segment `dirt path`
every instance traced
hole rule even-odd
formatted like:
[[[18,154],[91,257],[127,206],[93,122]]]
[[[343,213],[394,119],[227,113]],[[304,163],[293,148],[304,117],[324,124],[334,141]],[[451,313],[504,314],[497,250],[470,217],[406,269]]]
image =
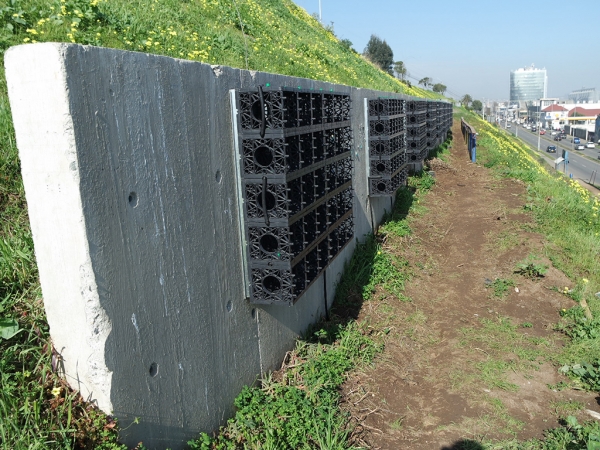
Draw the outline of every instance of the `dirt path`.
[[[495,179],[488,170],[468,162],[467,151],[457,126],[449,163],[434,165],[436,184],[422,202],[426,211],[410,219],[411,235],[403,238],[387,238],[385,248],[408,261],[412,277],[405,290],[412,302],[403,302],[382,291],[362,306],[358,321],[368,321],[376,330],[387,329],[385,352],[373,368],[352,376],[344,386],[344,404],[357,422],[357,443],[376,449],[460,449],[462,440],[487,438],[494,439],[542,437],[543,430],[558,425],[558,418],[573,414],[587,420],[582,409],[600,410],[594,395],[577,391],[552,389],[563,378],[549,360],[563,337],[552,329],[560,309],[572,306],[572,301],[553,288],[569,286],[571,282],[544,257],[545,240],[531,230],[531,220],[522,207],[527,203],[525,185],[517,181]],[[546,264],[549,268],[544,278],[532,278],[516,273],[517,265],[529,259],[534,264]]]

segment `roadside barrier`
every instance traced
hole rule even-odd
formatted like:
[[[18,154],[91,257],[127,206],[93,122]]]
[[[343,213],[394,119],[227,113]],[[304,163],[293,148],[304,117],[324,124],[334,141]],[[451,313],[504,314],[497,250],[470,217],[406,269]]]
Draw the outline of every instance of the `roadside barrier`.
[[[468,150],[471,162],[476,162],[476,138],[477,134],[474,127],[469,124],[463,119],[461,117],[461,130],[466,143],[467,143]]]

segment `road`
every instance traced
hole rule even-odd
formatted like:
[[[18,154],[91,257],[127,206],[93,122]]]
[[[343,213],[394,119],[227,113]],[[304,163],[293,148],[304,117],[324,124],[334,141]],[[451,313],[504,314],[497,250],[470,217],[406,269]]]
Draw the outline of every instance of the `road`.
[[[570,141],[572,137],[568,136],[567,139],[560,141],[554,141],[553,136],[547,135],[540,135],[540,153],[548,159],[554,160],[562,155],[562,149],[567,150],[569,155],[569,162],[566,173],[572,174],[573,178],[581,180],[590,183],[590,178],[594,176],[594,171],[596,171],[596,179],[594,183],[596,186],[600,185],[600,159],[597,163],[581,156],[585,155],[590,158],[598,158],[599,148],[580,150],[577,151],[573,150],[573,145]],[[537,150],[538,140],[537,134],[513,123],[507,131],[513,134],[517,131],[518,137],[527,143],[535,150]],[[546,152],[547,145],[554,145],[558,148],[556,154]],[[563,171],[562,164],[559,169]]]

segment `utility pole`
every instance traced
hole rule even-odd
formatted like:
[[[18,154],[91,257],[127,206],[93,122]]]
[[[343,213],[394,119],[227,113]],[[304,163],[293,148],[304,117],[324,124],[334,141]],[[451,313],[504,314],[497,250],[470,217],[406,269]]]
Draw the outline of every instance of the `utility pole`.
[[[541,120],[541,111],[539,111],[538,114],[538,124],[537,128],[538,138],[537,150],[540,151],[541,130],[540,122]]]
[[[321,4],[321,0],[319,0],[319,20],[322,24],[322,13]]]

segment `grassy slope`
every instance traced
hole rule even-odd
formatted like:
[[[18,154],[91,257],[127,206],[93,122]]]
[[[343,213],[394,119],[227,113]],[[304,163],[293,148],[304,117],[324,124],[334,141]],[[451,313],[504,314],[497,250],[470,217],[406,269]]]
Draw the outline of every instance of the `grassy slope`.
[[[0,51],[2,55],[9,46],[34,42],[71,42],[145,52],[224,65],[309,78],[424,97],[439,98],[436,94],[416,88],[409,88],[339,43],[335,36],[289,0],[17,0],[0,1]],[[0,70],[0,330],[16,321],[21,330],[15,337],[0,340],[0,443],[7,448],[63,448],[75,445],[91,448],[112,448],[114,441],[113,422],[83,403],[52,371],[52,351],[43,309],[8,99],[3,66]]]

